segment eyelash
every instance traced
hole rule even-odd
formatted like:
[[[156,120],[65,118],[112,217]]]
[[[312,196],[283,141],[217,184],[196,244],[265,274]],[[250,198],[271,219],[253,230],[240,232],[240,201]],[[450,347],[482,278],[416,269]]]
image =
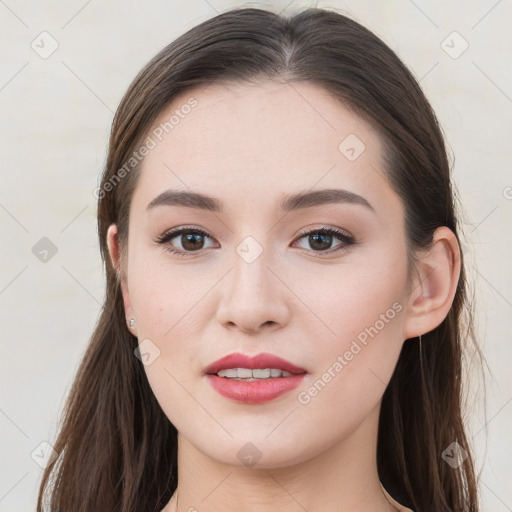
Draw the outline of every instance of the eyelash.
[[[322,251],[307,250],[308,253],[316,255],[329,255],[336,252],[344,250],[348,250],[348,247],[356,243],[355,239],[346,231],[336,228],[328,228],[324,227],[300,232],[296,240],[299,240],[311,234],[323,234],[332,235],[337,238],[343,243],[333,249]],[[165,232],[154,241],[163,246],[164,250],[181,257],[197,254],[202,250],[192,251],[183,251],[166,245],[169,241],[184,233],[192,233],[201,235],[211,239],[210,235],[202,229],[194,227],[182,227]]]

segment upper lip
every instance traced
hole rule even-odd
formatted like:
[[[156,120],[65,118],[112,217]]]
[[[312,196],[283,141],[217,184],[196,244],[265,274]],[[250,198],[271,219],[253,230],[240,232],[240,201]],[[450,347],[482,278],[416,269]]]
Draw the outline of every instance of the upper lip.
[[[271,368],[283,370],[295,374],[307,373],[305,369],[299,367],[286,360],[272,354],[266,353],[261,353],[255,356],[250,356],[240,353],[232,353],[212,363],[204,369],[204,374],[215,374],[224,369],[240,368],[255,369],[262,369]]]

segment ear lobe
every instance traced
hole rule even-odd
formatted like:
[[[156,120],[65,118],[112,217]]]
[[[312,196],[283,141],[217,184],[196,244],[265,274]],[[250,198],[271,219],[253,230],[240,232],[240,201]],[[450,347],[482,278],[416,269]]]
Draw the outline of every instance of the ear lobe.
[[[418,253],[417,258],[416,274],[409,299],[406,322],[404,328],[404,335],[406,339],[418,336],[432,330],[442,323],[451,308],[459,280],[461,264],[460,259],[460,247],[454,234],[449,228],[442,226],[435,231],[432,244],[428,250]]]

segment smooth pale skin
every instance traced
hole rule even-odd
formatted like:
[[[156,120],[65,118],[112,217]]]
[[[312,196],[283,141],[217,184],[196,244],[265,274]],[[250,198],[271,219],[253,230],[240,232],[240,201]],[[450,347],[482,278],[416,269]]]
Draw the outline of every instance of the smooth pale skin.
[[[379,136],[371,127],[318,86],[306,83],[285,84],[266,82],[257,85],[215,86],[184,92],[156,119],[155,128],[193,95],[199,104],[146,156],[130,209],[128,259],[121,259],[115,224],[108,229],[109,251],[121,279],[127,321],[133,317],[137,323],[131,330],[140,342],[148,338],[161,350],[160,356],[144,369],[158,402],[179,433],[179,486],[164,512],[174,512],[178,493],[180,510],[217,511],[345,512],[393,510],[380,489],[376,463],[377,428],[382,395],[396,365],[403,342],[433,329],[441,323],[451,307],[460,271],[459,248],[453,233],[446,227],[437,229],[431,250],[420,252],[413,276],[408,278],[403,205],[384,177]],[[203,368],[225,355],[237,351],[252,355],[269,351],[309,371],[302,386],[265,404],[247,405],[219,396],[202,375]],[[347,350],[356,336],[374,323],[397,301],[404,307],[306,406],[296,396],[310,387]],[[346,189],[365,197],[375,211],[358,204],[330,204],[284,214],[277,207],[285,194],[333,187]],[[224,202],[226,212],[221,214],[175,206],[161,206],[145,211],[151,200],[168,188],[206,193]],[[209,234],[198,254],[182,257],[168,253],[153,240],[169,229],[186,225],[201,228]],[[298,234],[303,228],[340,227],[353,235],[359,243],[326,256]],[[348,134],[355,134],[367,147],[355,161],[349,161],[337,148]],[[237,254],[236,248],[249,234],[263,247],[263,253],[250,265]],[[262,454],[256,466],[245,467],[236,455],[250,441]],[[173,247],[183,249],[181,236],[173,239]],[[343,243],[333,237],[330,249]]]

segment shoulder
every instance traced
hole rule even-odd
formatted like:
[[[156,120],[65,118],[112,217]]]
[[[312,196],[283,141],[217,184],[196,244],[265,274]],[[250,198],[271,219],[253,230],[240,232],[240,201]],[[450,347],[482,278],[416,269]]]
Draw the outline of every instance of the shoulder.
[[[381,487],[386,498],[395,508],[401,512],[413,512],[410,508],[404,507],[406,506],[402,505],[390,496],[390,494],[386,491],[381,482]]]

